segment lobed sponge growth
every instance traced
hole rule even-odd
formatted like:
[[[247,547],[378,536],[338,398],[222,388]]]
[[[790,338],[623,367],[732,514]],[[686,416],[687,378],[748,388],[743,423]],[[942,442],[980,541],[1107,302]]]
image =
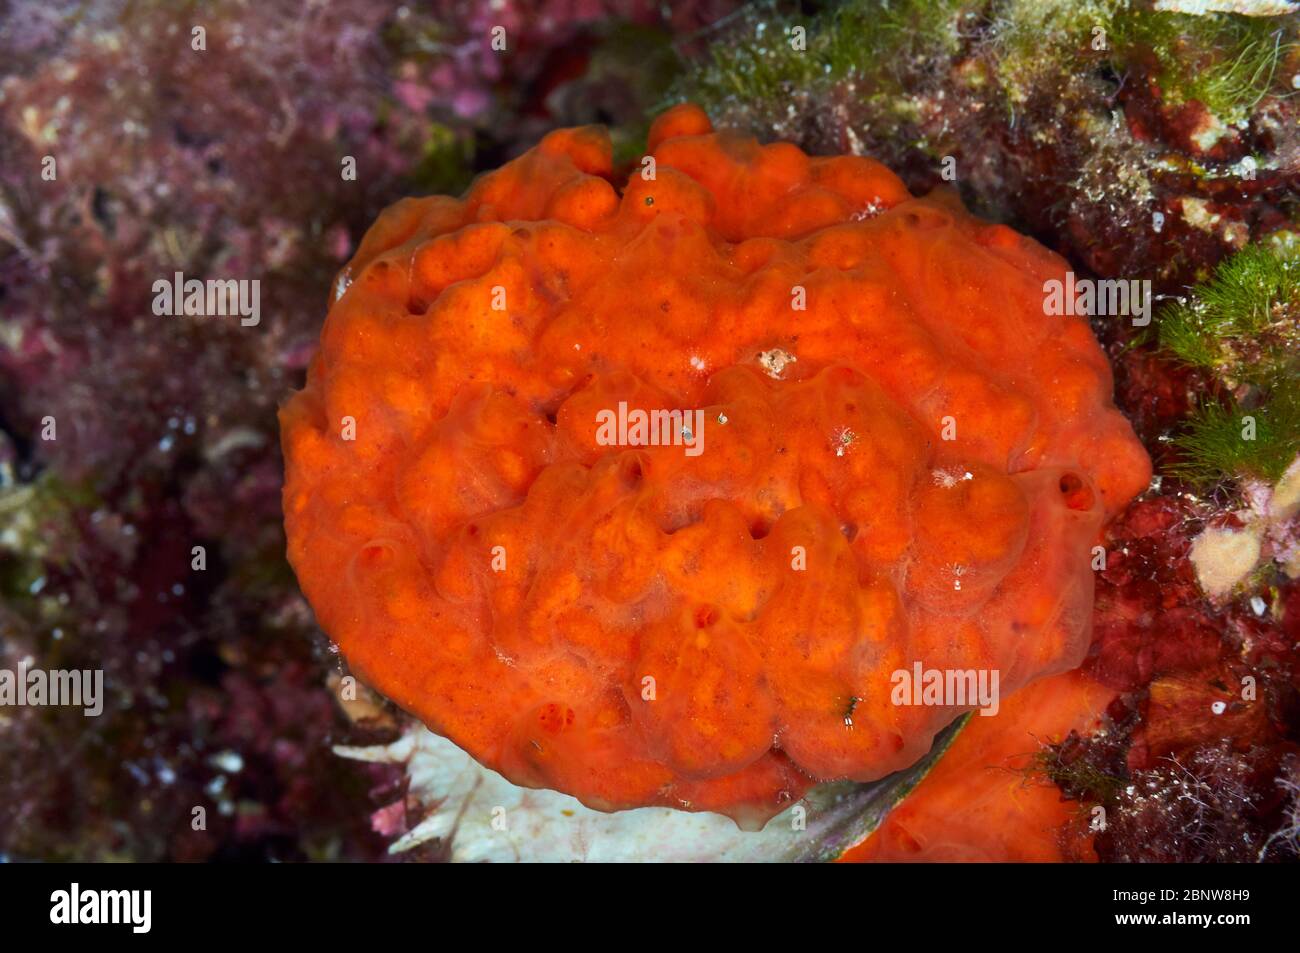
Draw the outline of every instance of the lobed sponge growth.
[[[883,165],[860,157],[811,158],[794,147],[715,133],[702,111],[686,105],[659,116],[648,140],[656,171],[614,189],[610,140],[599,127],[552,132],[533,151],[480,179],[462,201],[440,196],[402,201],[379,218],[345,271],[305,387],[282,411],[289,558],[317,615],[357,673],[515,784],[562,790],[601,810],[661,805],[764,821],[818,780],[874,780],[917,762],[943,727],[973,704],[892,702],[893,674],[910,667],[1001,672],[1001,693],[1079,664],[1089,643],[1093,578],[1089,557],[1101,526],[1149,483],[1150,461],[1111,402],[1110,367],[1082,317],[1043,315],[1042,284],[1065,275],[1066,262],[1008,228],[978,221],[951,199],[914,198]],[[600,416],[621,407],[702,414],[702,451],[601,439]]]

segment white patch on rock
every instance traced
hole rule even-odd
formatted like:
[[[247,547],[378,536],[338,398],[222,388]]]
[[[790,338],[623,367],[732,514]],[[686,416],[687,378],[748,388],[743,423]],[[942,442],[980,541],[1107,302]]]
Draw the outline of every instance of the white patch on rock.
[[[1300,513],[1300,457],[1290,465],[1273,489],[1268,504],[1268,514],[1273,520],[1285,521]]]
[[[1212,598],[1221,598],[1228,595],[1255,567],[1261,555],[1261,533],[1254,525],[1240,529],[1220,528],[1207,528],[1193,541],[1189,555],[1202,589]]]
[[[1186,196],[1181,199],[1180,204],[1183,218],[1190,226],[1206,232],[1213,232],[1220,219],[1219,215],[1211,211],[1207,202],[1199,198]]]

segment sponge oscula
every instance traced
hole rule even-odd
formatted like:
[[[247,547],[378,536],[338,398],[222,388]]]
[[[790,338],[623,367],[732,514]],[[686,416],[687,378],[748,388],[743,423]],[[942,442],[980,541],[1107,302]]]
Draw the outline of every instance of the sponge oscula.
[[[404,199],[380,216],[342,276],[305,387],[282,410],[289,556],[319,620],[358,673],[429,726],[517,784],[562,790],[601,810],[661,805],[763,821],[821,779],[873,780],[916,762],[942,727],[976,703],[896,704],[894,674],[914,670],[997,672],[1001,693],[1079,664],[1090,638],[1091,550],[1103,521],[1148,484],[1150,462],[1112,402],[1110,369],[1084,318],[1044,314],[1044,282],[1064,277],[1066,262],[1006,227],[978,222],[951,199],[911,197],[894,174],[865,157],[811,158],[795,147],[714,134],[703,112],[686,105],[663,114],[651,130],[648,157],[619,188],[612,181],[609,139],[599,127],[554,132],[528,153],[478,180],[465,198]]]

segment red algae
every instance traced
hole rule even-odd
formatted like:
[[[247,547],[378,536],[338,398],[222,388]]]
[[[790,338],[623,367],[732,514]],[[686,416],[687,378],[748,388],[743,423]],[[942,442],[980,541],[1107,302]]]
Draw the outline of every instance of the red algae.
[[[560,789],[601,810],[661,805],[762,822],[821,779],[873,780],[914,763],[965,705],[902,706],[891,703],[891,673],[912,667],[999,671],[1002,694],[1081,663],[1091,638],[1092,552],[1104,524],[1149,483],[1149,460],[1111,400],[1111,371],[1084,318],[1044,315],[1043,283],[1065,276],[1065,261],[1007,228],[978,221],[947,196],[913,198],[891,171],[864,157],[811,158],[795,147],[714,134],[704,113],[687,105],[660,116],[649,136],[650,157],[616,191],[607,134],[596,126],[551,133],[532,151],[478,180],[464,198],[405,199],[381,215],[343,275],[304,389],[282,409],[288,555],[319,620],[361,677],[515,784]],[[636,413],[665,425],[637,431]],[[616,441],[601,423],[619,417]]]

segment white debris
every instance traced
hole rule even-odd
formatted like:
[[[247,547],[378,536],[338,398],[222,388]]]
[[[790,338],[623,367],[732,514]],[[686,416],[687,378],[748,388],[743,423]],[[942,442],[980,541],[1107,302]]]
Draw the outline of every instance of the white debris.
[[[947,489],[951,489],[961,482],[973,479],[973,475],[968,471],[957,469],[947,469],[939,468],[932,471],[932,477],[935,485]]]
[[[758,361],[771,378],[779,379],[782,373],[787,365],[796,362],[797,358],[789,352],[779,348],[775,348],[768,351],[761,352],[758,356]]]
[[[1189,557],[1195,569],[1200,586],[1212,599],[1226,596],[1254,569],[1261,556],[1261,533],[1257,526],[1252,525],[1242,529],[1212,528],[1206,529],[1193,541]]]

